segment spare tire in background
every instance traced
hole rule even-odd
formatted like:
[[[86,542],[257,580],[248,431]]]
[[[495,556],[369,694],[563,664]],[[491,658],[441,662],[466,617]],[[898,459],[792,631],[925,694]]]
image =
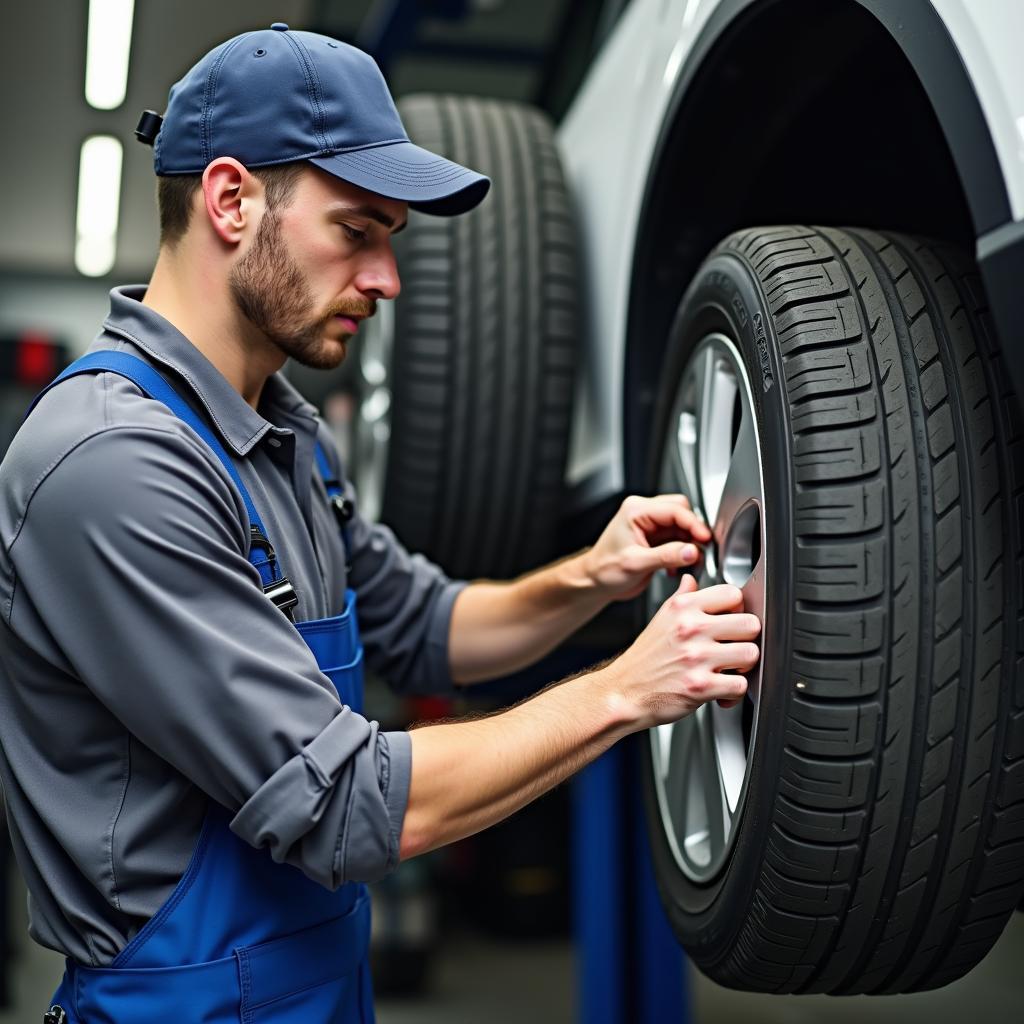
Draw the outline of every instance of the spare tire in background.
[[[788,226],[743,230],[722,241],[694,277],[672,327],[654,436],[659,459],[652,486],[687,491],[715,526],[701,581],[740,584],[763,617],[762,658],[742,705],[728,711],[714,705],[652,734],[646,750],[645,791],[656,876],[674,930],[700,968],[723,986],[764,992],[891,993],[937,988],[968,972],[994,944],[1024,891],[1024,521],[1024,441],[1019,410],[992,331],[975,265],[952,247],[891,233]],[[676,584],[661,580],[648,597],[651,614]]]
[[[358,410],[350,468],[365,513],[390,525],[409,548],[426,554],[453,575],[507,577],[543,562],[552,552],[563,487],[570,419],[577,326],[577,288],[575,236],[566,189],[548,118],[539,111],[514,103],[457,96],[415,95],[398,102],[402,118],[412,141],[492,177],[491,193],[475,211],[449,219],[410,211],[408,228],[394,239],[403,289],[395,303],[381,303],[379,315],[365,324],[358,348]]]

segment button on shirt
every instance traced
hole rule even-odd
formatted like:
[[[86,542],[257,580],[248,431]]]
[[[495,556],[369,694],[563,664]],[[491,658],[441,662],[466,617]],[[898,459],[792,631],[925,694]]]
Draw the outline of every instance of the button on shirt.
[[[30,892],[31,932],[38,941],[88,965],[106,965],[168,898],[188,863],[210,798],[230,810],[235,833],[331,889],[348,880],[375,880],[395,867],[410,778],[410,740],[342,707],[297,631],[264,595],[248,558],[248,516],[237,488],[206,444],[167,408],[118,375],[105,373],[70,378],[44,396],[12,443],[0,470],[0,770],[16,854]],[[313,457],[317,437],[341,476],[330,433],[288,381],[278,374],[267,380],[258,410],[251,408],[207,359],[167,321],[142,304],[142,286],[113,290],[110,315],[92,348],[130,351],[160,369],[219,435],[257,506],[284,571],[298,591],[297,621],[341,613],[347,584],[355,589],[367,664],[399,690],[437,692],[451,689],[447,643],[452,605],[461,586],[420,556],[410,556],[386,527],[352,519],[351,576],[346,579],[344,546]]]

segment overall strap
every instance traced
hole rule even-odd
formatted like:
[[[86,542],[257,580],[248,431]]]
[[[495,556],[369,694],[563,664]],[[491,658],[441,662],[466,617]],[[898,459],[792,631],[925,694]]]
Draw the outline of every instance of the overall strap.
[[[351,570],[351,547],[349,525],[355,510],[353,502],[344,496],[340,480],[335,477],[321,443],[317,440],[315,448],[316,462],[327,492],[328,498],[341,532],[346,555],[346,574]]]
[[[124,352],[97,351],[83,356],[71,364],[33,400],[29,413],[48,391],[67,378],[82,374],[113,372],[130,380],[150,398],[160,401],[199,435],[218,458],[241,494],[250,521],[250,543],[247,557],[260,574],[264,592],[291,622],[298,597],[289,580],[281,574],[274,551],[262,521],[233,461],[209,426],[156,369],[140,358]]]

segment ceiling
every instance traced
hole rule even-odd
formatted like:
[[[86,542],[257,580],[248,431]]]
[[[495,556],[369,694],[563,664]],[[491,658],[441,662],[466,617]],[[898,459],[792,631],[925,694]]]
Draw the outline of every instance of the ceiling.
[[[116,134],[125,143],[117,259],[109,280],[145,279],[156,254],[157,230],[151,150],[135,141],[133,133],[140,112],[148,107],[162,112],[169,87],[202,54],[234,33],[280,21],[354,41],[374,0],[136,0],[126,103],[114,111],[92,110],[83,97],[88,0],[22,0],[4,4],[4,53],[0,65],[0,125],[8,145],[0,166],[0,272],[66,277],[75,276],[73,259],[79,150],[84,137],[96,133]],[[421,89],[472,92],[516,98],[532,98],[542,69],[539,62],[560,31],[566,30],[575,0],[472,0],[473,13],[458,21],[434,17],[418,24],[419,49],[408,50],[387,67],[394,94]],[[486,50],[496,45],[504,50],[500,60]],[[398,4],[377,2],[378,10]]]

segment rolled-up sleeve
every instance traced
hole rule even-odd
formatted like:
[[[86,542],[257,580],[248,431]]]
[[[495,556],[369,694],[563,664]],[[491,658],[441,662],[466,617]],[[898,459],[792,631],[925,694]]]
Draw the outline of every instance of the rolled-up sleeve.
[[[300,635],[262,593],[258,575],[246,558],[247,518],[238,493],[210,451],[186,433],[143,427],[113,427],[87,438],[57,463],[37,486],[9,553],[19,577],[15,600],[31,601],[77,677],[136,737],[234,815],[231,828],[253,846],[266,846],[276,860],[293,864],[326,887],[335,888],[347,880],[375,880],[395,867],[409,784],[410,744],[405,733],[381,733],[376,724],[342,706]]]

